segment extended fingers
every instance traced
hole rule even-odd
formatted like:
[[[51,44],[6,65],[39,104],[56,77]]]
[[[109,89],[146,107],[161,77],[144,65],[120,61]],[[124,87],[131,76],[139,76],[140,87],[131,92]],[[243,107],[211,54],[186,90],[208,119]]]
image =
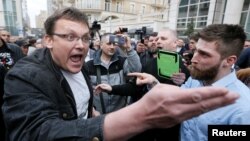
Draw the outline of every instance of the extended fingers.
[[[211,98],[224,96],[228,94],[230,92],[226,89],[221,87],[222,88],[216,87],[201,87],[199,88],[185,89],[181,90],[185,92],[182,93],[185,93],[185,97],[182,97],[183,101],[181,102],[186,103],[194,103],[192,102],[199,100],[197,99],[204,100],[209,99]]]
[[[135,72],[132,73],[128,73],[127,76],[142,77],[143,77],[143,73]]]
[[[227,93],[229,94],[223,95],[219,95],[217,96],[215,95],[211,97],[204,97],[200,95],[196,94],[195,94],[191,96],[192,102],[187,104],[182,104],[181,109],[184,111],[180,112],[180,114],[181,119],[179,120],[185,120],[192,117],[199,115],[217,108],[234,103],[235,101],[239,96],[238,94],[231,92]]]

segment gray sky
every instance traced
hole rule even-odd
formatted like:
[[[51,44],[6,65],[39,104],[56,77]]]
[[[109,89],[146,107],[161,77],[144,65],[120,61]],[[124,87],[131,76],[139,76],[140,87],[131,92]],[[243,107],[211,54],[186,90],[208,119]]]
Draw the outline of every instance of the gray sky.
[[[27,0],[28,16],[29,14],[31,27],[35,27],[35,16],[39,14],[41,10],[47,10],[47,0]]]

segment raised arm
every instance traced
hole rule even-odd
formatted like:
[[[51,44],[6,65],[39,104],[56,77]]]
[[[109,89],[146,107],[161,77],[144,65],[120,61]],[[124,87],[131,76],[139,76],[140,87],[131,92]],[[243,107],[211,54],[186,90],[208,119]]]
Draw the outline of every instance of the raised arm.
[[[207,87],[184,90],[179,88],[175,86],[166,85],[162,84],[158,84],[144,96],[141,100],[118,111],[111,113],[107,115],[104,121],[104,137],[106,141],[124,141],[130,138],[135,135],[152,128],[168,128],[173,126],[182,121],[198,115],[211,110],[234,102],[238,98],[237,94],[230,92],[223,88],[217,88]]]

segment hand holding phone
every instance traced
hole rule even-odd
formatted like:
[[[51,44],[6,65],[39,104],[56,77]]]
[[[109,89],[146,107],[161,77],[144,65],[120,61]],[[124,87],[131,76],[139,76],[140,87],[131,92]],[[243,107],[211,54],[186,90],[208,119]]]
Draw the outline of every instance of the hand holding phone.
[[[158,52],[157,60],[157,64],[158,74],[159,76],[164,78],[171,79],[172,75],[175,73],[179,72],[180,67],[179,58],[180,58],[177,52],[172,52],[160,50]]]

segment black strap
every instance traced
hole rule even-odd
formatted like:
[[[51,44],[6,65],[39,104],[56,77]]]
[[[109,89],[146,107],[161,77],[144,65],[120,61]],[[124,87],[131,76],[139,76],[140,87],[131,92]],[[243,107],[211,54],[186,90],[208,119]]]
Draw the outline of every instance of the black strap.
[[[105,106],[104,102],[103,95],[101,92],[99,95],[101,104],[102,112],[104,115],[106,112]],[[97,66],[97,83],[100,84],[101,84],[101,75],[100,66]]]

